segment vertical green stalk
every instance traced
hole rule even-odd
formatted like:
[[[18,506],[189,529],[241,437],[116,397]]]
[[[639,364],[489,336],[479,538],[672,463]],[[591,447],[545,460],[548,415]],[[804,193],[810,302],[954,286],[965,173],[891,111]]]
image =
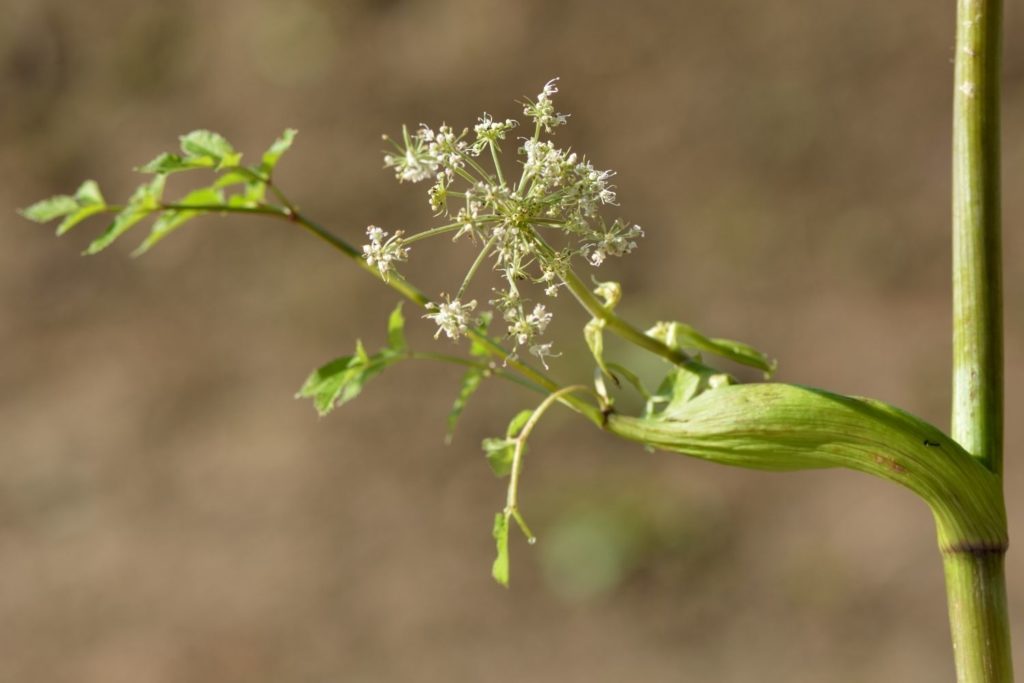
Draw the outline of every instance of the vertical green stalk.
[[[944,562],[948,599],[958,683],[1012,683],[1013,677],[1006,599],[1004,568],[1004,548],[986,549],[982,547],[971,551],[945,552]]]
[[[1002,471],[1003,420],[1000,209],[999,98],[1001,0],[959,0],[954,108],[953,171],[954,383],[952,436],[970,453],[981,460],[988,468],[998,473]]]
[[[999,91],[1002,11],[1001,0],[958,0],[953,133],[953,261],[954,341],[952,436],[973,456],[998,475],[1002,474],[1003,402],[999,141]],[[962,683],[1001,683],[1013,681],[1003,562],[1006,547],[967,543],[943,549],[950,617],[958,680]]]

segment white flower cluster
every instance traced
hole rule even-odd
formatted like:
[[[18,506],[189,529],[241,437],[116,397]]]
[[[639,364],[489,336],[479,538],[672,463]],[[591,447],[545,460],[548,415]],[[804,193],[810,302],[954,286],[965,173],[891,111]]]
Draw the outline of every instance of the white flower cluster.
[[[549,142],[527,140],[522,146],[526,156],[523,176],[531,180],[531,192],[535,195],[554,195],[557,199],[557,206],[549,209],[554,215],[560,215],[568,221],[596,218],[601,205],[613,205],[617,202],[614,187],[609,181],[614,175],[613,171],[596,169],[585,159],[580,159],[576,153],[563,151]],[[584,229],[589,226],[583,225],[576,227]]]
[[[427,153],[427,145],[417,136],[411,136],[403,129],[406,146],[400,155],[386,155],[384,159],[386,167],[394,167],[397,180],[401,182],[419,182],[433,177],[439,166],[436,160]]]
[[[404,239],[399,232],[385,242],[386,233],[377,228],[367,232],[372,242],[363,248],[367,260],[385,275],[408,256],[407,241],[449,233],[456,239],[467,235],[481,250],[454,300],[434,305],[428,315],[449,338],[456,339],[474,325],[471,316],[477,301],[461,302],[462,294],[481,264],[490,260],[504,283],[491,303],[507,326],[507,333],[515,348],[525,347],[542,360],[552,355],[550,343],[541,341],[552,316],[543,304],[531,302],[519,292],[522,282],[538,283],[548,297],[556,296],[574,255],[598,267],[608,258],[631,253],[644,231],[617,219],[609,225],[600,214],[602,207],[616,204],[616,192],[611,182],[614,172],[595,168],[587,159],[540,137],[567,123],[567,115],[556,112],[552,98],[558,91],[555,79],[548,82],[534,100],[525,100],[522,111],[535,123],[533,136],[520,141],[521,173],[514,181],[503,173],[500,146],[518,125],[512,118],[500,121],[485,113],[472,128],[457,132],[445,124],[435,130],[423,124],[413,134],[403,128],[402,144],[389,140],[396,150],[383,158],[400,182],[435,181],[428,191],[431,209],[451,222]],[[481,156],[489,150],[487,163]],[[484,167],[493,161],[492,171]]]
[[[468,131],[456,135],[450,126],[442,125],[435,131],[422,123],[420,128],[411,134],[403,127],[403,138],[404,148],[395,144],[399,154],[388,154],[384,156],[385,167],[394,167],[397,180],[401,182],[417,182],[433,178],[439,171],[450,180],[458,170],[464,166],[469,148],[464,139]]]
[[[515,338],[518,345],[524,344],[536,336],[544,333],[553,316],[544,305],[537,303],[530,315],[518,315],[516,309],[507,309],[504,317],[509,324],[509,334]]]
[[[524,114],[534,119],[538,127],[544,129],[549,135],[554,127],[566,125],[568,117],[566,114],[556,113],[551,97],[559,91],[556,85],[558,77],[546,83],[536,100],[524,102]]]
[[[363,256],[370,266],[376,265],[382,277],[386,281],[390,272],[394,269],[393,263],[407,260],[409,252],[409,247],[404,246],[402,240],[403,231],[397,231],[389,238],[385,239],[388,233],[379,227],[370,225],[365,232],[371,242],[363,246]]]
[[[485,113],[478,119],[479,123],[474,126],[474,131],[477,137],[474,147],[477,152],[481,151],[487,143],[496,143],[505,139],[507,132],[519,126],[515,120],[507,119],[503,122],[495,121],[489,114]]]
[[[637,246],[635,239],[644,236],[643,230],[637,225],[629,226],[617,220],[604,233],[599,240],[585,245],[585,252],[590,263],[594,266],[599,266],[610,256],[622,256],[632,252]]]
[[[439,304],[431,303],[427,306],[432,312],[425,315],[424,317],[431,319],[439,326],[435,335],[436,339],[443,331],[449,339],[457,340],[469,330],[477,322],[470,316],[478,303],[474,300],[462,304],[459,300],[452,301],[446,296],[448,300]]]

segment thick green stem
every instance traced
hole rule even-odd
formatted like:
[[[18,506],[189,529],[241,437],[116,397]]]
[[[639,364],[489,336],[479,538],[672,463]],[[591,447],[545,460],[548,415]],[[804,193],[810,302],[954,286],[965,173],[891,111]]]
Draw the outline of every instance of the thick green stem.
[[[958,0],[953,133],[953,258],[954,344],[952,436],[966,451],[999,477],[1001,486],[1003,434],[1003,390],[999,146],[999,93],[1002,9],[1000,0]],[[951,627],[959,683],[1000,683],[1013,681],[1003,562],[1007,544],[991,546],[976,542],[943,549]]]
[[[1006,617],[1007,610],[1004,569],[1004,548],[993,549],[973,548],[944,552],[944,562],[950,618],[953,629],[953,640],[958,682],[963,683],[987,682],[1013,683],[1010,637]]]
[[[1002,472],[1003,411],[999,143],[999,83],[1001,0],[959,0],[954,110],[953,171],[954,396],[953,401],[952,436],[970,453],[996,472]]]

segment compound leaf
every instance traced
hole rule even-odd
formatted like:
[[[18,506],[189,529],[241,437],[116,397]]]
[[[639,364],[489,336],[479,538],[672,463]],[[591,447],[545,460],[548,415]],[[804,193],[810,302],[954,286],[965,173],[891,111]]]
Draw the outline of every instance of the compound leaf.
[[[296,398],[311,398],[319,415],[323,415],[357,397],[367,382],[385,369],[407,357],[404,337],[401,333],[404,323],[400,305],[392,312],[388,325],[388,331],[390,344],[371,356],[366,350],[361,340],[357,340],[355,354],[335,359],[315,370],[307,379],[296,395]]]
[[[102,212],[107,209],[106,203],[96,182],[92,180],[84,181],[73,196],[59,195],[43,200],[19,211],[21,215],[36,222],[43,223],[59,217],[64,217],[57,229],[57,236],[62,235],[79,223],[91,216]]]
[[[315,370],[308,378],[295,397],[313,399],[314,406],[320,415],[325,415],[335,408],[347,403],[359,395],[368,381],[399,359],[392,354],[382,352],[371,356],[363,356],[359,354],[338,358]]]
[[[191,219],[210,211],[210,206],[215,207],[224,204],[223,192],[210,186],[192,191],[176,203],[183,206],[180,208],[168,209],[155,221],[147,238],[133,253],[134,257],[146,252],[162,239]],[[188,205],[194,205],[204,207],[195,209],[183,208]]]

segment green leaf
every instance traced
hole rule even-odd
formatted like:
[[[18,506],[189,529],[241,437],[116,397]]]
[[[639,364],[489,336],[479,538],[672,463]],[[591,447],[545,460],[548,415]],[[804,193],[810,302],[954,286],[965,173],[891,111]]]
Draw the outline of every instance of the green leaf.
[[[686,368],[676,368],[667,385],[670,391],[668,407],[675,407],[694,398],[708,388],[710,372],[696,372]]]
[[[459,392],[452,406],[447,419],[447,428],[444,443],[451,444],[458,421],[467,404],[469,399],[479,387],[484,377],[484,371],[479,368],[470,368],[463,376]]]
[[[267,150],[263,155],[260,169],[263,174],[268,176],[272,173],[281,157],[292,145],[298,131],[295,129],[286,129],[283,133]]]
[[[614,309],[621,299],[622,293],[622,289],[620,283],[611,281],[597,283],[593,293],[603,299],[605,307],[610,310]]]
[[[402,311],[402,304],[400,301],[389,317],[387,329],[388,335],[388,342],[391,349],[397,352],[401,352],[407,350],[407,344],[404,332],[404,328],[405,320]]]
[[[696,361],[692,361],[683,366],[675,367],[665,378],[659,387],[655,396],[648,399],[646,415],[654,415],[654,405],[665,404],[662,413],[671,411],[694,399],[708,390],[735,384],[735,380],[729,375],[703,365]]]
[[[126,207],[116,216],[110,226],[88,246],[85,253],[89,255],[96,254],[107,247],[136,224],[151,213],[158,210],[165,183],[165,175],[156,175],[153,180],[138,187],[131,197]]]
[[[184,158],[178,155],[169,153],[162,153],[146,164],[136,169],[138,172],[156,174],[167,174],[199,168],[211,168],[217,165],[216,159],[210,156],[190,156]]]
[[[24,209],[19,210],[20,215],[35,222],[44,223],[59,217],[65,217],[57,229],[57,234],[62,235],[76,225],[90,216],[105,210],[106,205],[97,183],[92,180],[87,180],[79,187],[74,196],[64,195],[58,195],[38,202]]]
[[[220,188],[225,188],[237,185],[249,185],[252,181],[252,176],[244,170],[238,169],[234,169],[223,173],[217,178],[211,187]]]
[[[120,236],[151,213],[151,209],[135,206],[129,206],[116,215],[114,220],[102,234],[91,242],[84,253],[88,255],[94,255],[104,250]]]
[[[509,438],[515,438],[533,415],[534,411],[533,409],[524,409],[515,415],[510,422],[507,428],[506,435]]]
[[[327,415],[335,406],[335,402],[356,373],[354,366],[360,365],[353,356],[345,356],[333,360],[314,371],[306,380],[295,398],[312,398],[316,411],[321,415]]]
[[[483,440],[482,447],[489,465],[496,476],[501,477],[508,476],[511,472],[517,439],[519,433],[532,416],[534,411],[530,409],[525,409],[514,416],[507,427],[505,438],[488,438]],[[526,444],[521,447],[525,450]]]
[[[177,208],[167,210],[154,222],[149,235],[143,243],[133,252],[133,256],[138,256],[146,252],[158,242],[190,220],[195,217],[209,212],[208,208],[194,209]],[[207,187],[192,191],[176,203],[182,205],[195,205],[199,206],[220,205],[224,204],[223,192],[212,187]]]
[[[232,146],[222,135],[206,130],[197,130],[180,137],[181,148],[185,155],[186,160],[204,164],[206,159],[212,160],[217,168],[221,168],[238,165],[242,155],[236,152]]]
[[[651,395],[638,376],[627,368],[617,363],[607,363],[608,369],[614,372],[616,377],[621,376],[625,378],[636,390],[644,399],[649,399]]]
[[[605,325],[604,321],[598,318],[594,318],[584,326],[584,336],[588,347],[602,373],[611,378],[618,386],[618,380],[615,376],[609,369],[603,357],[603,333]]]
[[[78,210],[79,205],[73,196],[65,195],[56,195],[33,204],[18,211],[22,216],[37,223],[45,223],[56,218],[70,214]]]
[[[367,382],[400,358],[382,352],[371,357],[363,355],[347,356],[336,359],[314,371],[308,378],[297,394],[295,398],[311,398],[318,413],[323,415],[357,397]]]
[[[260,179],[260,174],[246,170],[238,169],[229,171],[223,174],[214,182],[213,187],[224,188],[240,185],[244,186],[242,192],[231,196],[228,200],[229,206],[239,206],[252,207],[264,202],[267,184]]]
[[[257,181],[253,181],[246,184],[243,196],[248,206],[254,206],[263,203],[265,199],[267,185],[263,182]]]
[[[80,207],[95,206],[105,206],[106,204],[97,182],[93,180],[85,180],[76,191],[74,198]]]
[[[202,157],[207,156],[217,158],[233,155],[235,151],[233,147],[224,137],[217,133],[200,129],[191,132],[180,137],[181,149],[188,157]]]
[[[106,203],[96,182],[92,180],[86,180],[76,191],[74,198],[79,208],[74,212],[67,215],[57,228],[56,235],[61,236],[81,222],[92,216],[107,210]]]
[[[104,205],[90,205],[81,208],[69,215],[67,215],[57,228],[56,234],[60,236],[65,234],[74,227],[88,218],[92,216],[106,211],[107,207]]]
[[[505,438],[492,438],[483,439],[482,445],[487,461],[495,476],[501,478],[509,475],[511,471],[516,440]]]
[[[710,338],[706,337],[689,325],[678,323],[680,329],[677,332],[684,345],[690,345],[701,350],[716,354],[742,364],[759,369],[769,374],[773,373],[777,365],[768,356],[749,345],[741,342],[719,338]]]
[[[491,536],[495,539],[497,555],[492,566],[492,576],[498,583],[507,588],[509,584],[510,572],[509,549],[509,518],[503,511],[496,514]]]
[[[763,371],[769,376],[775,371],[777,364],[765,354],[745,343],[724,339],[707,337],[688,324],[676,322],[669,323],[660,322],[646,333],[673,348],[688,347],[708,352]]]
[[[368,354],[361,340],[357,340],[355,354],[338,358],[320,367],[309,376],[297,394],[295,398],[311,398],[318,413],[323,415],[355,398],[360,393],[367,382],[388,367],[407,358],[404,336],[399,337],[403,322],[401,318],[401,305],[391,315],[388,329],[389,339],[392,345],[385,347],[372,356]]]
[[[371,360],[360,338],[356,342],[356,347],[355,354],[361,363],[365,364],[369,364]]]

